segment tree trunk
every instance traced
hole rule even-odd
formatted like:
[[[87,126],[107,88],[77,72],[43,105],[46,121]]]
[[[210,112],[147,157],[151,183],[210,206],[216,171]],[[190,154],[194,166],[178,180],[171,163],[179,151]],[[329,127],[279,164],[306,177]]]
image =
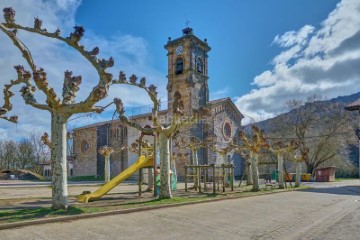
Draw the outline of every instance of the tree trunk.
[[[110,180],[110,155],[105,155],[105,175],[104,173],[105,179],[105,183],[108,183]]]
[[[171,188],[170,171],[170,158],[169,139],[164,132],[160,132],[159,134],[160,154],[160,165],[161,171],[160,180],[161,178],[160,187],[160,194],[159,198],[172,198]]]
[[[246,171],[247,181],[247,185],[253,185],[252,171],[251,162],[248,161],[250,160],[246,160]]]
[[[284,189],[285,188],[284,183],[284,173],[283,169],[284,171],[283,162],[283,155],[280,153],[277,154],[278,162],[278,181],[279,187],[280,189]]]
[[[307,173],[312,175],[313,179],[315,176],[315,168],[313,164],[307,164]]]
[[[258,161],[258,154],[254,153],[252,153],[250,154],[251,164],[252,171],[253,187],[253,191],[258,191],[260,190],[259,181]]]
[[[295,187],[299,187],[301,184],[301,166],[302,164],[299,160],[296,164],[296,178]]]
[[[224,181],[225,186],[228,187],[229,185],[229,168],[225,168],[225,172]],[[223,164],[227,165],[229,164],[226,158],[226,154],[221,154],[221,156],[223,160]]]
[[[56,113],[52,113],[51,126],[51,161],[53,162],[52,167],[52,209],[56,210],[59,209],[68,209],[68,200],[67,177],[67,167],[66,140],[67,142],[66,133],[66,124],[67,118],[60,114]]]
[[[151,191],[153,188],[154,183],[153,180],[154,182],[153,173],[154,175],[153,170],[155,169],[151,168],[149,168],[147,169],[148,173],[148,186],[147,191]]]

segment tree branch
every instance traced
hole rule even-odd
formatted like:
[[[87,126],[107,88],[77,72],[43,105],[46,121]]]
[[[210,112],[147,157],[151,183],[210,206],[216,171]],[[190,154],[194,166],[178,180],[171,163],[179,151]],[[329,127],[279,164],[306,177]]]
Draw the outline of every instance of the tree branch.
[[[137,123],[131,121],[126,117],[124,107],[121,99],[115,97],[114,102],[116,106],[116,110],[119,114],[119,120],[129,126],[133,127],[142,132],[148,134],[153,134],[154,130],[155,129],[150,128],[146,128],[142,127]]]
[[[62,41],[77,51],[91,63],[97,71],[99,76],[99,81],[87,98],[86,100],[79,103],[76,106],[64,107],[70,109],[76,112],[85,111],[86,108],[89,113],[91,107],[97,102],[107,96],[109,86],[112,79],[112,74],[106,72],[106,69],[114,65],[114,61],[111,57],[109,60],[99,59],[95,56],[99,53],[99,48],[96,47],[90,51],[86,51],[83,46],[78,43],[84,35],[85,29],[81,26],[74,26],[75,31],[66,38],[60,36],[60,30],[56,30],[55,32],[51,33],[45,29],[41,29],[42,21],[35,17],[34,28],[29,27],[25,27],[15,23],[15,11],[11,9],[4,9],[4,15],[6,22],[1,25],[4,26],[15,31],[22,30]],[[71,91],[67,90],[64,92],[65,104],[71,103],[71,97],[76,93],[79,80],[75,80],[77,86],[69,86]],[[49,91],[48,97],[56,97],[55,93],[52,89],[48,89]],[[28,61],[35,73],[35,66]],[[12,11],[12,17],[8,18],[7,14]],[[56,106],[55,101],[51,101],[52,105]],[[57,98],[55,99],[47,99],[50,100],[58,100]]]
[[[42,90],[47,97],[47,103],[51,106],[57,107],[60,105],[60,101],[55,92],[53,88],[49,88],[48,85],[48,81],[46,75],[46,74],[42,68],[38,70],[37,70],[32,58],[31,54],[29,50],[16,36],[16,31],[12,32],[9,31],[3,26],[7,24],[0,24],[0,29],[12,40],[14,44],[22,53],[23,58],[27,61],[33,73],[33,77],[36,85],[40,90]]]

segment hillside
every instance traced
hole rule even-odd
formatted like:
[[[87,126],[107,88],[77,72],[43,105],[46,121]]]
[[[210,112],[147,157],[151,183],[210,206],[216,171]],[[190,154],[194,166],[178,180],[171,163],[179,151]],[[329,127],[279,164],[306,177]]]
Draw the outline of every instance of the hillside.
[[[274,142],[279,141],[288,142],[292,139],[299,140],[295,133],[297,129],[303,130],[302,137],[305,146],[310,149],[310,153],[312,161],[316,161],[327,154],[333,152],[334,157],[319,165],[322,166],[336,165],[338,176],[355,176],[357,173],[359,152],[358,149],[358,140],[354,132],[358,126],[359,112],[349,112],[344,109],[346,105],[360,98],[360,92],[347,96],[341,96],[333,99],[308,102],[287,112],[266,120],[255,123],[259,128],[264,130],[269,138],[269,142]],[[244,126],[245,132],[249,132],[250,126]],[[326,137],[329,133],[332,137]]]

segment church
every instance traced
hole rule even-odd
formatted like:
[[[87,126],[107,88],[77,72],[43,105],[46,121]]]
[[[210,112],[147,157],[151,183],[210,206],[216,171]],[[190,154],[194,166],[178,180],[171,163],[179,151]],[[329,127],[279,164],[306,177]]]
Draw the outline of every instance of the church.
[[[188,27],[182,30],[182,36],[172,40],[170,36],[165,46],[168,59],[167,87],[168,97],[168,109],[160,110],[158,114],[159,118],[167,119],[172,112],[172,102],[175,92],[180,91],[184,105],[184,116],[190,116],[194,108],[205,107],[210,110],[211,116],[205,121],[200,121],[193,125],[181,129],[180,134],[185,140],[194,137],[202,141],[210,139],[219,147],[227,147],[241,128],[242,114],[230,98],[223,98],[209,101],[208,53],[211,49],[206,39],[202,40],[195,35],[192,28]],[[104,176],[104,158],[98,153],[98,149],[105,145],[113,147],[115,151],[111,156],[111,177],[114,177],[136,161],[138,156],[130,151],[121,149],[125,146],[129,146],[137,140],[141,133],[137,130],[123,124],[118,119],[89,125],[74,129],[72,170],[73,176]],[[245,164],[238,153],[231,153],[226,156],[226,160],[219,154],[205,147],[197,151],[199,164],[222,164],[225,160],[235,164],[235,177],[241,175]],[[171,146],[171,151],[184,153],[181,158],[175,160],[178,179],[184,179],[184,165],[189,164],[192,157],[190,149],[177,149],[176,144],[177,139],[173,139]],[[130,116],[131,120],[143,126],[152,125],[151,112]]]

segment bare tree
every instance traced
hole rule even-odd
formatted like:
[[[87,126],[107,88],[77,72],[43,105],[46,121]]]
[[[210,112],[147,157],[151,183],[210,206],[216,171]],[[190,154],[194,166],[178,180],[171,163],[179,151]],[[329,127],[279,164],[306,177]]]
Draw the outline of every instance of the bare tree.
[[[106,97],[108,93],[109,87],[112,83],[112,75],[105,70],[114,65],[114,61],[111,57],[107,60],[103,59],[99,59],[95,56],[99,53],[99,48],[96,47],[88,51],[79,43],[84,34],[85,30],[82,26],[75,26],[73,31],[69,37],[62,37],[59,29],[54,32],[49,32],[42,27],[42,20],[35,18],[34,27],[25,27],[20,25],[15,22],[15,11],[11,8],[4,8],[4,14],[5,22],[0,24],[0,30],[8,36],[21,53],[31,69],[31,72],[26,70],[23,66],[16,66],[17,76],[17,80],[10,82],[13,84],[24,84],[21,90],[21,94],[26,104],[38,109],[48,111],[51,115],[51,158],[53,162],[52,191],[52,209],[67,209],[68,205],[67,175],[66,142],[67,138],[66,131],[66,122],[73,114],[91,112],[100,112],[105,108],[94,105]],[[83,101],[76,103],[74,102],[82,80],[82,76],[73,76],[73,71],[65,71],[62,93],[62,100],[57,95],[53,88],[49,86],[47,75],[44,69],[37,67],[28,48],[17,38],[16,33],[21,30],[61,41],[80,53],[96,70],[99,78],[98,82],[94,87],[87,98]],[[46,97],[46,104],[38,103],[34,95],[35,90],[40,90]],[[10,85],[6,85],[4,90],[9,89]],[[10,104],[6,104],[7,110]]]
[[[283,189],[284,187],[285,189],[284,180],[284,163],[283,158],[284,160],[284,154],[290,153],[294,151],[294,150],[298,148],[298,144],[294,141],[292,141],[288,144],[284,143],[284,142],[279,141],[275,143],[270,147],[268,148],[271,152],[275,153],[277,157],[278,167],[278,178],[279,188]]]
[[[197,165],[199,164],[198,157],[198,150],[207,146],[207,144],[202,142],[201,141],[201,140],[195,137],[190,137],[189,142],[187,142],[183,139],[185,138],[180,138],[177,142],[176,140],[175,146],[180,149],[186,149],[191,151],[191,165]],[[197,189],[198,184],[197,177],[194,175],[196,174],[192,174],[195,176],[193,177],[195,192]],[[183,156],[183,154],[179,153],[177,155],[173,154],[178,158],[179,158]]]
[[[30,140],[32,144],[33,149],[33,153],[35,157],[36,166],[34,170],[35,170],[35,172],[39,173],[41,164],[46,162],[50,160],[50,150],[48,146],[42,141],[40,136],[34,133],[33,132],[30,136]]]
[[[131,121],[126,117],[124,107],[122,102],[119,98],[114,100],[121,121],[130,126],[135,128],[144,133],[151,134],[156,134],[159,142],[160,156],[160,176],[161,180],[160,193],[160,198],[172,198],[170,174],[170,140],[183,125],[194,123],[208,112],[204,107],[197,110],[193,110],[193,115],[186,120],[182,119],[183,111],[183,103],[181,99],[181,94],[177,91],[174,96],[173,108],[171,122],[161,124],[158,119],[159,101],[157,98],[156,86],[152,85],[146,87],[145,78],[141,78],[140,83],[137,83],[137,77],[133,74],[127,81],[125,74],[121,72],[119,79],[117,82],[134,86],[144,89],[147,93],[153,103],[152,116],[153,126],[150,128],[143,127],[136,123]]]
[[[8,141],[2,141],[0,145],[1,149],[1,168],[4,169],[8,170],[17,169],[16,156],[17,147],[17,143],[14,141],[10,141],[12,140]]]
[[[247,137],[244,132],[240,131],[239,132],[239,137],[242,143],[241,148],[246,148],[249,152],[249,156],[251,164],[252,177],[253,185],[253,191],[258,191],[260,190],[259,181],[259,172],[258,168],[259,156],[261,152],[262,149],[267,149],[269,148],[269,144],[267,142],[264,132],[254,125],[252,125],[252,128],[253,134],[251,137]]]
[[[17,145],[16,156],[16,168],[19,169],[32,169],[35,165],[36,167],[36,161],[33,149],[33,146],[30,140],[31,139],[24,139],[20,140]]]
[[[302,101],[296,100],[287,101],[288,108],[292,110],[287,114],[278,117],[272,121],[269,137],[282,138],[292,138],[298,142],[300,154],[304,156],[304,161],[307,167],[307,172],[314,176],[316,168],[337,156],[345,134],[344,133],[348,131],[349,126],[348,124],[350,115],[346,112],[341,104],[319,101],[320,97],[314,96],[309,98],[304,105]]]
[[[230,145],[226,147],[221,147],[217,145],[211,145],[210,148],[212,152],[214,152],[218,153],[221,157],[223,162],[222,164],[224,164],[229,165],[230,163],[227,158],[228,154],[229,154],[234,151],[234,147],[231,145]],[[229,169],[228,167],[225,171],[225,175],[224,177],[225,181],[224,182],[225,186],[229,186],[229,178],[228,180],[229,173]]]
[[[113,147],[103,146],[99,148],[98,153],[103,156],[104,156],[105,160],[105,165],[104,170],[105,168],[105,175],[104,173],[105,179],[105,183],[111,182],[110,181],[111,177],[110,176],[110,156],[114,151]]]

